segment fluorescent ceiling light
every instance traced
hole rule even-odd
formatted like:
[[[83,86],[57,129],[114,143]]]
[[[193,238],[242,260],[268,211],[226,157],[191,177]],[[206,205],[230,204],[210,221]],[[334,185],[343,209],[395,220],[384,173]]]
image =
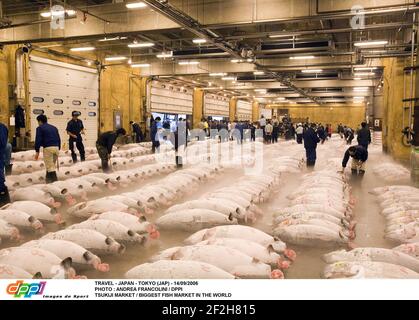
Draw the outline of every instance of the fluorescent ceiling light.
[[[249,58],[246,60],[246,62],[251,63],[254,61],[253,59]]]
[[[133,2],[135,3],[130,3],[126,4],[126,7],[129,9],[135,9],[144,8],[148,6],[143,2]]]
[[[301,73],[320,73],[324,71],[321,69],[306,69],[301,71],[303,72]]]
[[[362,78],[360,78],[357,77],[353,79],[357,81],[362,80]]]
[[[134,68],[147,68],[151,66],[150,64],[145,63],[143,64],[132,64],[131,67]]]
[[[371,71],[376,70],[379,68],[375,67],[357,67],[353,69],[356,71]]]
[[[77,48],[71,48],[70,51],[75,52],[80,52],[93,51],[96,49],[93,47],[81,47]]]
[[[255,70],[254,75],[263,75],[266,73],[262,71],[256,71]]]
[[[291,38],[294,36],[292,35],[283,35],[279,34],[277,35],[269,35],[269,38]]]
[[[114,41],[121,40],[125,40],[129,38],[125,37],[121,37],[117,36],[117,37],[108,38],[106,37],[97,41],[101,42]]]
[[[238,78],[230,76],[228,77],[222,77],[222,80],[225,81],[234,81]]]
[[[234,63],[241,63],[245,61],[241,59],[240,59],[232,59],[231,62]]]
[[[367,87],[355,87],[354,90],[356,92],[365,92],[369,91],[369,88]]]
[[[168,51],[170,52],[163,52],[157,55],[156,57],[161,59],[168,58],[174,57],[173,56],[173,51]]]
[[[207,42],[207,40],[205,39],[194,39],[192,40],[194,44],[203,44]]]
[[[212,77],[222,77],[227,76],[227,73],[210,73],[209,76]]]
[[[386,40],[382,41],[372,41],[356,42],[354,45],[357,47],[369,47],[380,46],[387,45],[388,43],[388,41]]]
[[[41,17],[48,18],[52,16],[52,15],[57,16],[62,16],[65,12],[68,16],[72,16],[76,15],[76,11],[74,10],[67,10],[65,11],[53,11],[43,12],[39,15],[41,15]]]
[[[256,89],[253,91],[257,92],[262,93],[267,93],[267,90],[265,89]]]
[[[201,63],[198,61],[181,61],[177,64],[182,65],[198,65]]]
[[[306,60],[315,59],[315,56],[293,56],[295,57],[290,57],[290,60]]]
[[[104,59],[107,61],[120,61],[129,59],[126,57],[120,56],[116,56],[114,57],[108,57]]]
[[[355,73],[354,76],[357,77],[368,76],[372,76],[377,75],[373,72],[367,73],[363,72],[365,73]]]
[[[128,45],[129,48],[143,48],[152,47],[156,44],[149,42],[146,42],[142,43],[133,43]]]

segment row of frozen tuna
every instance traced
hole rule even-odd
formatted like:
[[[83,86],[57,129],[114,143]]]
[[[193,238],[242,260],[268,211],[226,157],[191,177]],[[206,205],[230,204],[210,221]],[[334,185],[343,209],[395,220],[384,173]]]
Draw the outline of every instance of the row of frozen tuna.
[[[152,214],[157,208],[170,206],[178,199],[190,192],[194,192],[196,188],[206,180],[214,177],[221,169],[217,165],[203,164],[196,167],[180,170],[170,174],[156,182],[148,184],[134,191],[112,196],[106,197],[91,201],[79,203],[69,208],[67,213],[73,216],[81,218],[89,218],[94,215],[109,211],[141,212],[139,214]],[[166,173],[169,173],[172,168],[168,167]]]
[[[298,189],[287,197],[291,200],[290,206],[285,208],[279,209],[275,213],[273,234],[290,244],[306,246],[316,246],[323,247],[341,245],[348,245],[355,237],[354,231],[356,224],[352,219],[352,210],[354,203],[350,189],[342,174],[327,170],[310,173],[304,176]]]
[[[125,277],[131,279],[232,279],[237,278],[260,279],[284,279],[283,270],[287,269],[296,257],[295,252],[287,248],[285,243],[257,229],[251,227],[238,225],[226,225],[198,231],[184,241],[184,246],[170,248],[163,251],[151,258],[151,262],[139,265],[126,272]]]
[[[140,204],[142,200],[150,211],[158,205],[163,205],[168,201],[174,201],[176,197],[188,192],[188,186],[194,186],[206,177],[216,173],[218,168],[203,165],[196,170],[190,169],[179,171],[164,178],[160,184],[151,185],[138,191],[109,198],[80,204],[69,209],[69,213],[81,217],[90,217],[85,221],[71,226],[64,230],[48,234],[38,241],[30,242],[33,246],[40,247],[35,250],[20,248],[8,248],[0,252],[0,265],[3,264],[1,270],[8,270],[7,273],[16,276],[20,268],[32,275],[39,273],[45,278],[63,277],[74,278],[76,273],[69,262],[76,261],[76,265],[90,264],[100,271],[107,271],[110,267],[101,263],[95,255],[114,254],[122,253],[125,249],[124,243],[135,243],[145,245],[147,238],[155,239],[159,237],[159,233],[153,225],[149,224],[139,212],[124,202],[129,201],[134,204]],[[29,211],[36,214],[42,206],[46,214],[51,214],[51,209],[36,202],[14,202],[6,212],[18,209]],[[167,196],[167,185],[171,185],[176,196],[170,199],[162,199],[162,195]],[[58,250],[51,253],[60,257],[60,261],[48,253],[41,251]],[[72,242],[73,246],[67,243],[66,250],[59,251],[59,247],[66,246],[66,242]],[[22,256],[28,256],[27,261]],[[26,243],[23,247],[30,246]],[[38,227],[42,227],[40,221]],[[35,224],[34,219],[31,224]]]
[[[81,272],[89,268],[93,268],[101,272],[106,272],[110,269],[108,264],[102,263],[101,256],[123,254],[127,245],[140,245],[144,247],[148,244],[149,239],[156,239],[156,231],[153,225],[147,222],[144,217],[140,217],[124,212],[106,212],[81,223],[73,225],[65,229],[53,233],[49,233],[40,239],[27,242],[18,247],[13,247],[0,250],[0,278],[30,278],[34,277],[45,278],[77,278],[76,271]]]
[[[377,197],[382,209],[382,214],[386,220],[385,238],[396,243],[419,243],[419,189],[411,186],[389,186],[385,187],[374,189],[371,193],[377,196]]]
[[[384,163],[378,165],[374,167],[373,172],[381,178],[385,180],[390,182],[395,181],[405,181],[410,179],[411,174],[409,170],[401,165],[392,163]]]
[[[57,208],[60,207],[62,202],[66,202],[72,206],[78,201],[86,201],[88,197],[97,195],[108,190],[113,190],[119,187],[126,187],[157,175],[171,172],[175,170],[175,165],[163,164],[152,164],[133,169],[118,171],[111,173],[91,173],[75,178],[68,179],[63,181],[59,181],[49,184],[35,185],[23,188],[19,188],[11,192],[11,196],[14,201],[18,201],[31,200],[40,202],[49,206]]]
[[[101,171],[101,160],[90,160],[67,167],[61,168],[57,171],[57,176],[59,180],[65,180],[78,177],[90,173]],[[38,170],[30,173],[8,176],[6,182],[10,190],[13,190],[20,187],[25,187],[41,183],[45,183],[45,170]],[[140,156],[128,159],[124,158],[112,158],[111,165],[114,170],[120,170],[124,169],[135,168],[139,166],[156,162],[156,156],[152,155],[145,156]]]
[[[323,277],[327,279],[337,279],[341,278],[358,279],[419,279],[419,243],[405,244],[393,249],[375,248],[357,248],[351,251],[338,251],[327,254],[323,256],[323,260],[329,264],[324,268]]]
[[[112,157],[125,157],[129,158],[148,154],[151,150],[150,149],[151,146],[150,143],[145,143],[141,144],[129,144],[117,147],[114,147],[114,151],[112,153]],[[13,153],[11,158],[12,162],[17,163],[22,162],[27,163],[34,159],[35,155],[35,150],[27,150],[29,151],[24,151]],[[85,147],[86,159],[92,156],[97,155],[97,149],[92,147]],[[71,153],[68,149],[67,151],[61,150],[59,156],[63,158],[71,158]],[[64,162],[63,165],[69,163],[71,165],[72,161]],[[94,160],[99,158],[93,157],[89,160]],[[42,152],[40,155],[40,159],[42,159]]]
[[[227,187],[220,188],[204,195],[199,199],[186,202],[172,207],[167,210],[165,214],[156,221],[157,226],[161,229],[169,230],[192,231],[192,232],[207,228],[223,225],[229,225],[241,223],[255,222],[257,218],[264,214],[257,205],[267,201],[278,188],[280,181],[280,174],[286,172],[294,172],[299,169],[299,164],[298,160],[286,157],[282,157],[275,160],[269,175],[247,175],[239,179],[234,183]]]

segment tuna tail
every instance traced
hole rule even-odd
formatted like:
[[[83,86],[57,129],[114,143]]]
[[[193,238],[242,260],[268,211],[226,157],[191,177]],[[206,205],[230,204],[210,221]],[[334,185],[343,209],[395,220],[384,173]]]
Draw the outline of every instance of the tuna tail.
[[[43,279],[43,277],[41,273],[42,272],[38,272],[34,274],[32,279]]]
[[[66,270],[71,268],[72,266],[72,258],[70,257],[68,257],[61,262],[61,266]]]

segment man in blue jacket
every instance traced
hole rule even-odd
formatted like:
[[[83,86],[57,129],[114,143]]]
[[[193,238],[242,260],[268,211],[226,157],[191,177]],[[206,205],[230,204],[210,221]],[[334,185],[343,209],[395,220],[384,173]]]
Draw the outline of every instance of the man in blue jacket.
[[[74,149],[74,145],[75,143],[77,148],[80,154],[80,159],[83,163],[85,160],[85,150],[82,137],[85,133],[85,129],[82,120],[79,120],[80,112],[76,111],[72,111],[72,119],[68,122],[66,130],[69,137],[69,148],[71,152],[73,163],[77,163],[77,155]]]
[[[307,163],[307,167],[310,168],[315,166],[317,158],[317,151],[316,153],[317,146],[320,141],[320,140],[315,130],[316,126],[314,123],[304,132],[303,138],[304,140],[304,146],[306,150]]]
[[[0,123],[0,206],[4,206],[5,204],[10,203],[10,198],[8,189],[6,185],[5,184],[5,167],[6,149],[8,142],[8,129],[4,124]]]
[[[358,176],[362,178],[365,174],[365,164],[368,159],[368,153],[367,149],[362,146],[358,145],[359,146],[353,146],[348,149],[345,154],[344,157],[342,164],[343,170],[341,171],[344,171],[350,158],[352,158],[352,162],[351,167],[353,177],[354,176]]]
[[[36,153],[35,160],[39,159],[40,148],[43,147],[43,159],[45,164],[46,170],[46,183],[52,183],[58,180],[56,172],[60,148],[61,148],[61,141],[60,136],[58,130],[55,126],[48,124],[48,120],[46,116],[42,114],[37,117],[37,120],[39,125],[36,131],[35,148]]]

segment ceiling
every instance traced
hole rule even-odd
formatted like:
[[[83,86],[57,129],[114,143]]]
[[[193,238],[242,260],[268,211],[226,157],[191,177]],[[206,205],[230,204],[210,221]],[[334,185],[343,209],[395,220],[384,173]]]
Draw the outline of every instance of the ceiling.
[[[151,65],[140,70],[143,75],[161,77],[165,81],[179,81],[186,85],[203,88],[211,92],[219,92],[248,99],[258,99],[263,103],[284,103],[288,101],[302,103],[354,103],[354,97],[365,97],[364,102],[368,102],[374,94],[380,94],[382,75],[381,58],[391,56],[411,56],[411,39],[413,16],[416,9],[403,5],[371,9],[366,16],[364,30],[354,30],[351,25],[351,16],[347,11],[325,12],[267,21],[260,20],[249,23],[228,22],[228,17],[224,18],[226,22],[218,24],[202,24],[203,14],[196,13],[193,18],[184,11],[183,1],[169,1],[169,9],[163,4],[160,12],[160,3],[153,7],[153,1],[146,1],[150,7],[139,10],[128,10],[122,1],[90,0],[67,0],[68,8],[77,10],[77,17],[67,17],[70,21],[87,15],[93,19],[105,21],[117,17],[109,12],[118,13],[119,22],[109,20],[108,24],[123,24],[124,16],[129,23],[139,14],[161,14],[176,23],[178,27],[162,28],[156,27],[138,31],[130,29],[115,32],[63,37],[57,41],[50,41],[44,37],[26,39],[35,47],[57,51],[68,51],[72,48],[85,47],[95,47],[94,57],[105,65],[127,63]],[[29,12],[39,20],[39,13],[49,9],[49,0],[27,0],[7,1],[3,2],[3,17],[12,21],[8,28],[12,28],[14,21],[29,21]],[[375,46],[357,47],[356,42],[388,41]],[[153,43],[153,47],[141,48],[128,48],[132,43]],[[110,62],[103,59],[111,56],[123,56],[128,58],[120,62]],[[231,1],[224,1],[213,14],[222,15],[223,6],[228,6]],[[208,42],[197,44],[192,41],[203,33]],[[157,59],[156,54],[169,51],[173,53],[172,57]],[[73,55],[83,57],[83,53],[69,51]],[[224,76],[210,76],[210,73],[225,73]],[[191,28],[188,21],[197,22]],[[106,38],[113,41],[98,41]]]

